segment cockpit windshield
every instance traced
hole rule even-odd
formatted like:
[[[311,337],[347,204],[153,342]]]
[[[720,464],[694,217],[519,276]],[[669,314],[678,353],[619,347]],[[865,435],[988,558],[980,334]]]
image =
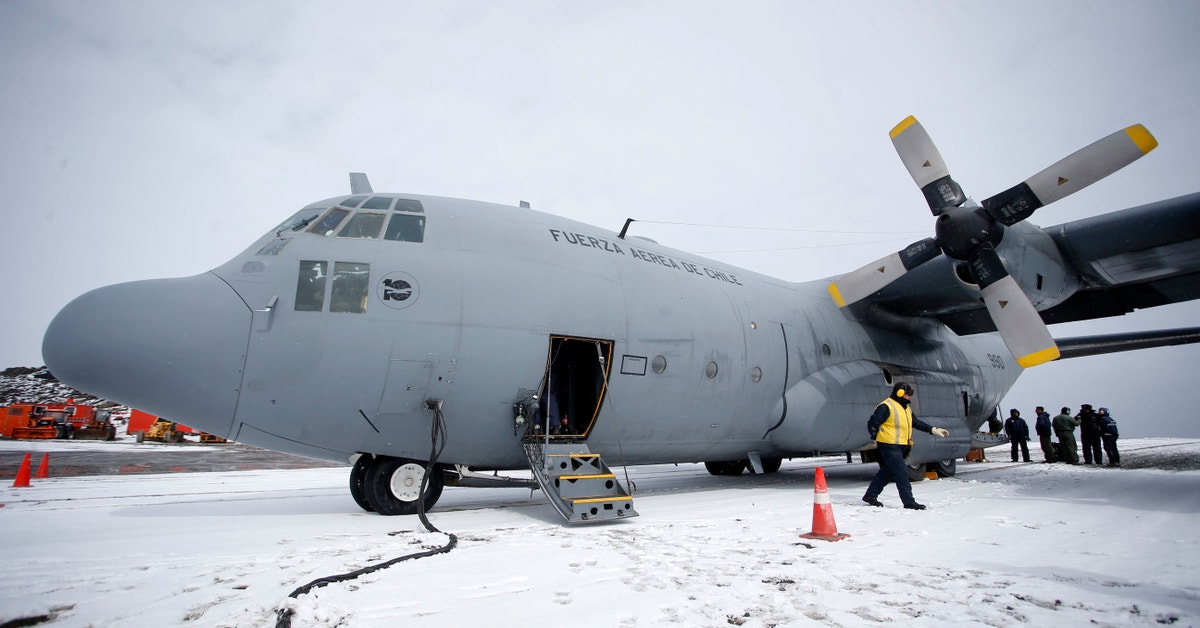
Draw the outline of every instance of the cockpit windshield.
[[[423,206],[419,200],[380,195],[370,196],[359,195],[345,198],[317,220],[315,216],[305,219],[313,223],[307,230],[315,235],[362,239],[380,239],[408,242],[423,242],[426,223]]]

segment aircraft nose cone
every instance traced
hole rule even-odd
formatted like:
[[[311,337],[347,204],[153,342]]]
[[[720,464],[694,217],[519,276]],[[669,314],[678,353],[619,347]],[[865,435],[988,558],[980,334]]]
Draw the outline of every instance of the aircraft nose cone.
[[[68,386],[223,437],[229,432],[238,400],[253,312],[229,286],[210,272],[188,278],[147,280],[109,286],[86,293],[65,306],[51,322],[43,339],[43,357],[51,373]]]

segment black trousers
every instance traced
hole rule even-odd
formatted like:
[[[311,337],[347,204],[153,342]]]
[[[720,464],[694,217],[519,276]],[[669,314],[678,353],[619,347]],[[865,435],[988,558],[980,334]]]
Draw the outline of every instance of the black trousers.
[[[1018,446],[1021,451],[1022,458],[1025,462],[1029,462],[1030,458],[1028,446],[1028,442],[1024,439],[1019,441],[1011,441],[1011,457],[1014,462],[1018,461]]]

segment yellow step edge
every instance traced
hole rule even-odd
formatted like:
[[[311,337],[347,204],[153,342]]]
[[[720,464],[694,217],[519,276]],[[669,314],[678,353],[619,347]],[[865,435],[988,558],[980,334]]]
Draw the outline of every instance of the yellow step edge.
[[[564,454],[554,453],[550,453],[545,455],[548,457],[561,457],[582,458],[586,458],[599,457],[600,454],[596,453],[576,453]]]
[[[559,479],[564,480],[593,479],[602,479],[615,478],[614,474],[611,473],[607,474],[581,475],[567,475],[555,476]]]
[[[631,497],[627,496],[613,496],[615,497],[593,498],[589,498],[570,499],[568,500],[575,504],[623,501],[631,500]]]

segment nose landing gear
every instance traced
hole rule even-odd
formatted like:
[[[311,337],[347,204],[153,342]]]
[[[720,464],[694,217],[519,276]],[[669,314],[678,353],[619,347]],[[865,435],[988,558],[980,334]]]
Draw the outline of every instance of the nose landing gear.
[[[426,469],[424,463],[410,459],[363,454],[356,461],[350,473],[350,492],[356,503],[365,510],[383,515],[410,515],[418,513],[422,484],[425,490],[423,494],[424,510],[429,510],[436,504],[444,487],[444,478],[441,470],[435,469],[425,482]]]

